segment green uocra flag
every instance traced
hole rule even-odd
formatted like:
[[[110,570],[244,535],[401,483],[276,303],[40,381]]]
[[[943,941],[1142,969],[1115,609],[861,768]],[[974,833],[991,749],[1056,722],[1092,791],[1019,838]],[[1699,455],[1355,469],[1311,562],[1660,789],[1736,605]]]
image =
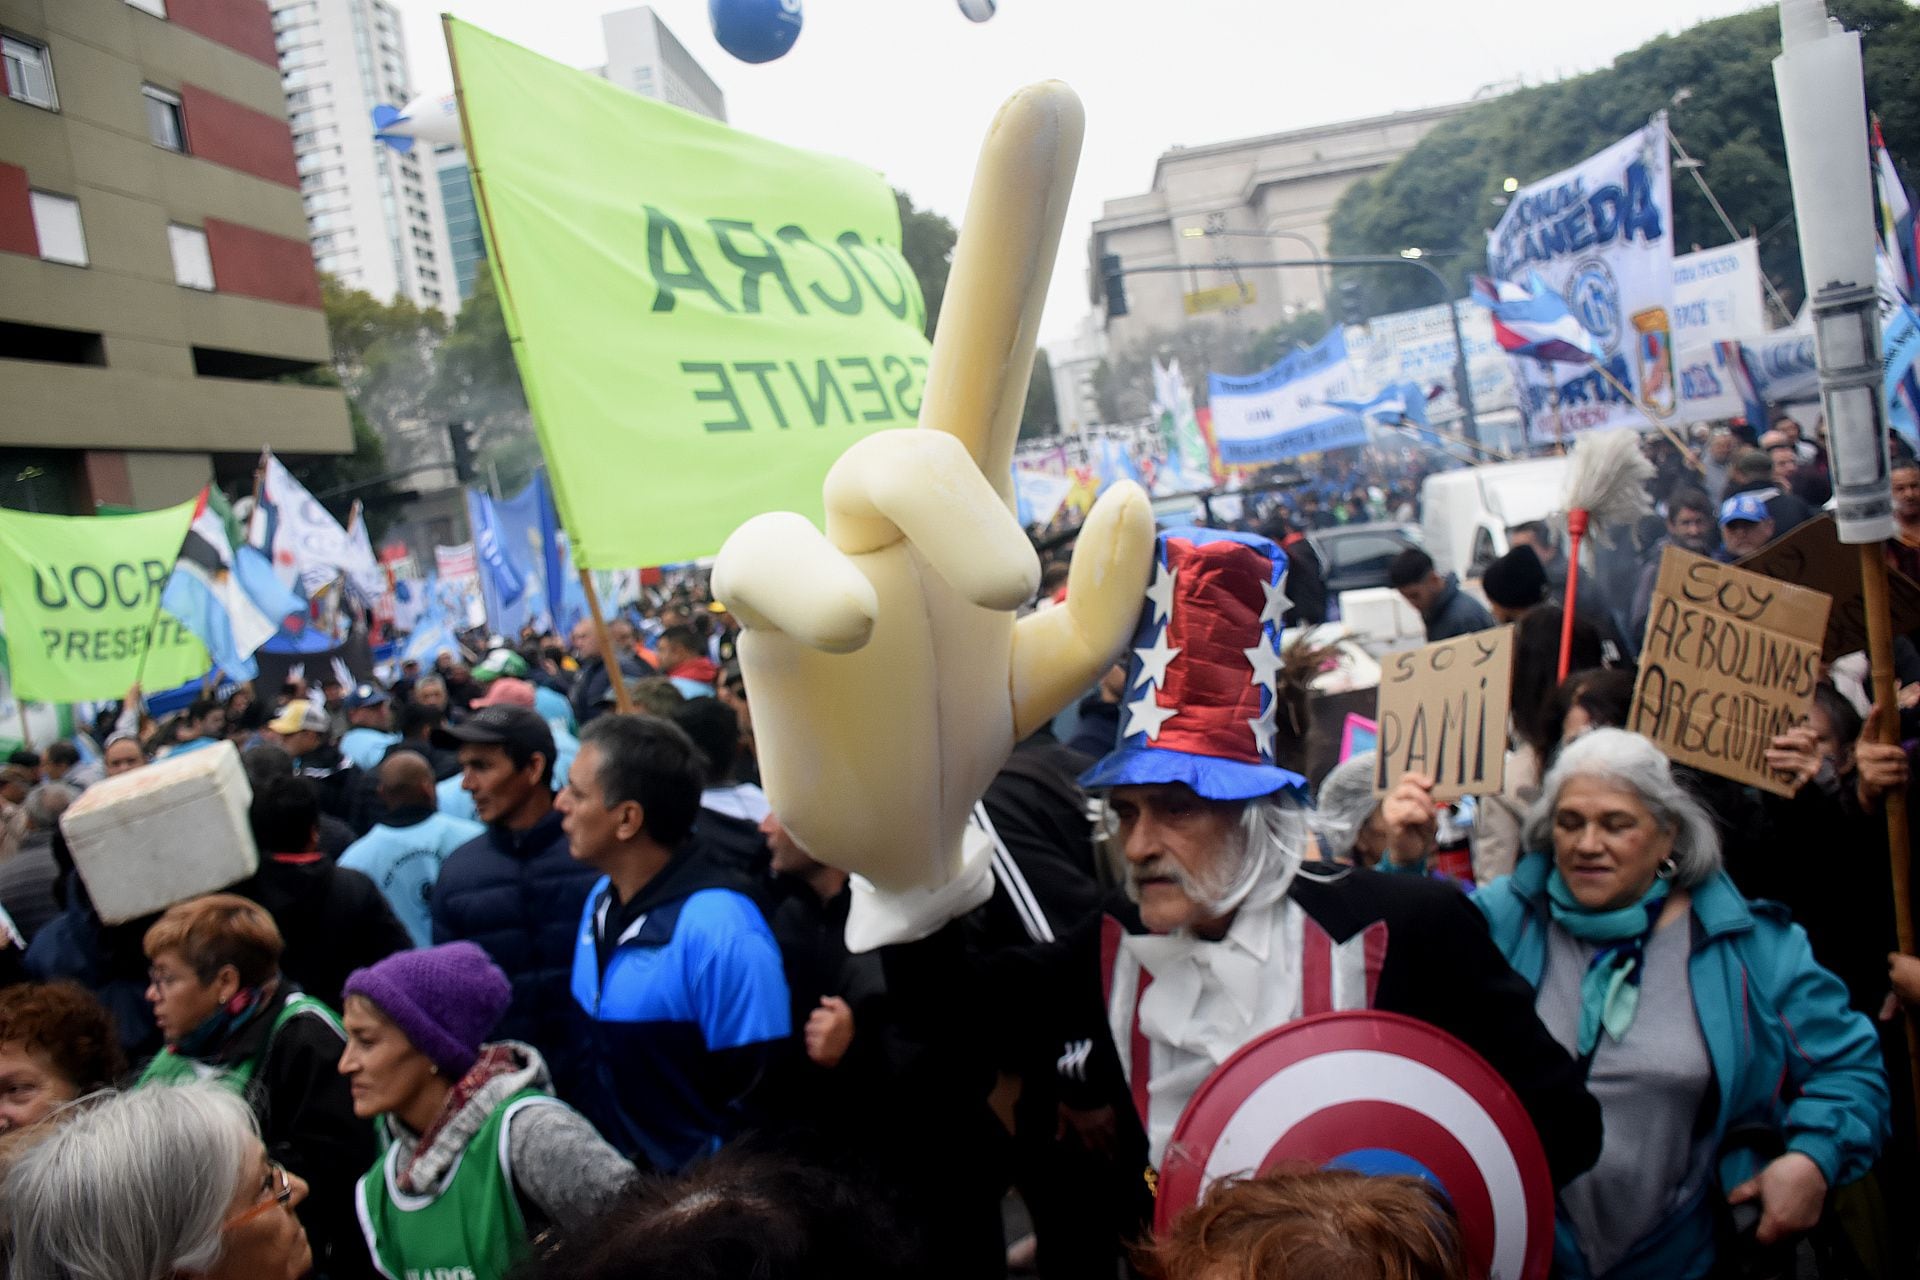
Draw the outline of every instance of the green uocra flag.
[[[896,199],[879,174],[847,161],[778,145],[635,94],[448,18],[446,27],[492,270],[523,383],[577,564],[601,569],[671,563],[711,554],[743,519],[773,509],[822,516],[820,486],[828,468],[854,440],[878,429],[915,424],[927,367],[923,299],[903,256]]]
[[[206,648],[160,605],[161,595],[173,570],[196,505],[194,501],[150,513],[105,517],[67,517],[0,511],[0,592],[13,692],[21,698],[51,702],[104,700],[122,697],[137,679],[147,689],[168,689],[205,674],[210,664]]]

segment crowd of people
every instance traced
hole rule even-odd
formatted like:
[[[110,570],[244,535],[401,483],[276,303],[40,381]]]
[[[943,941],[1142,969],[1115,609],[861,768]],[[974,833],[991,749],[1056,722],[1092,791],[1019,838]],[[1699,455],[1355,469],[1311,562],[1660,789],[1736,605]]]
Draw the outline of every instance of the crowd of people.
[[[1294,1167],[1220,1182],[1157,1237],[1146,1226],[1184,1104],[1233,1049],[1307,1012],[1368,1007],[1418,1017],[1476,1049],[1527,1105],[1559,1194],[1556,1275],[1627,1280],[1761,1273],[1806,1240],[1827,1277],[1910,1275],[1919,1253],[1899,1207],[1916,1193],[1901,1004],[1920,998],[1920,961],[1896,956],[1883,807],[1912,784],[1907,753],[1876,730],[1914,739],[1920,659],[1903,647],[1900,706],[1872,706],[1858,655],[1824,672],[1809,722],[1775,738],[1767,761],[1795,784],[1781,797],[1675,765],[1627,726],[1633,661],[1662,547],[1736,558],[1810,516],[1826,496],[1822,450],[1783,424],[1745,446],[1725,429],[1703,440],[1699,470],[1654,440],[1656,520],[1621,535],[1579,590],[1571,675],[1556,679],[1567,553],[1550,521],[1517,528],[1476,591],[1409,550],[1391,575],[1434,639],[1516,624],[1511,743],[1502,794],[1446,806],[1418,774],[1375,796],[1371,754],[1318,770],[1303,708],[1318,658],[1290,656],[1273,694],[1295,727],[1247,751],[1203,695],[1186,704],[1178,743],[1130,724],[1146,649],[1125,656],[1065,716],[1019,743],[978,810],[996,850],[994,896],[922,939],[855,954],[844,936],[857,883],[790,834],[762,791],[737,621],[696,579],[597,630],[501,637],[366,681],[241,688],[154,724],[135,691],[100,717],[96,752],[57,742],[0,768],[0,1221],[16,1278],[917,1276],[1464,1277],[1473,1271],[1454,1211],[1427,1181]],[[226,742],[245,765],[257,869],[242,881],[130,923],[103,922],[61,834],[60,815],[88,786]],[[1303,533],[1337,519],[1414,518],[1424,461],[1367,452],[1243,512],[1244,531],[1163,533],[1160,561],[1219,634],[1187,634],[1183,688],[1207,688],[1210,644],[1240,666],[1276,637],[1236,603],[1283,584],[1289,627],[1333,612]],[[1920,553],[1920,463],[1895,471],[1901,566]],[[1049,568],[1033,608],[1057,607],[1065,576]],[[1026,1220],[1008,1239],[1009,1189]]]

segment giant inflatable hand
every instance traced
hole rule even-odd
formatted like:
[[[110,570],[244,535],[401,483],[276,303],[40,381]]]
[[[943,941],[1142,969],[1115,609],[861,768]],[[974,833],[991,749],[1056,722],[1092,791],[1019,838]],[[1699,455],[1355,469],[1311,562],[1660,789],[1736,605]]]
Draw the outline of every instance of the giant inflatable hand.
[[[787,829],[815,858],[859,875],[847,938],[856,950],[921,937],[991,894],[990,848],[967,818],[1017,740],[1045,723],[1117,658],[1134,626],[1152,560],[1153,524],[1148,498],[1136,484],[1117,484],[1093,507],[1078,541],[1065,606],[1013,619],[1038,586],[1038,559],[1011,512],[1011,458],[1084,124],[1079,101],[1064,84],[1050,82],[1020,90],[998,113],[984,145],[935,336],[918,429],[881,432],[849,447],[824,481],[825,533],[792,512],[756,516],[730,536],[713,568],[713,591],[746,627],[738,650],[751,701],[762,784]]]

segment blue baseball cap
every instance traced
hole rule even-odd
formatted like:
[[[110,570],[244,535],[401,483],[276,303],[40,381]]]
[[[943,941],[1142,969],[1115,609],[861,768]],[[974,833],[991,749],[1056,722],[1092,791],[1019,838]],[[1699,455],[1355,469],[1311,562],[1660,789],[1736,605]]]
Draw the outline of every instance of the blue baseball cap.
[[[1771,516],[1764,501],[1755,493],[1748,492],[1735,495],[1726,499],[1720,508],[1719,522],[1722,527],[1737,522],[1761,523],[1770,520]]]

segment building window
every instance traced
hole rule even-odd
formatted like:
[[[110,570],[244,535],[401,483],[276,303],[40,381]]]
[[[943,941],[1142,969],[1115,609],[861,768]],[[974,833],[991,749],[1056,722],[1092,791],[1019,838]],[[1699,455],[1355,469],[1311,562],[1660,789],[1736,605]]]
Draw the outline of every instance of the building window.
[[[49,52],[44,44],[11,35],[0,36],[0,50],[3,54],[8,96],[16,100],[51,110],[58,109]]]
[[[176,93],[151,85],[143,85],[142,89],[150,138],[154,145],[171,151],[182,152],[187,150],[181,99]]]
[[[42,259],[78,266],[87,266],[89,262],[79,207],[73,198],[33,190],[30,194],[30,207]]]
[[[167,17],[167,12],[165,0],[125,0],[129,5],[143,11],[163,19]]]
[[[168,229],[169,241],[176,283],[185,287],[210,291],[215,287],[206,233],[199,228],[170,224]]]

